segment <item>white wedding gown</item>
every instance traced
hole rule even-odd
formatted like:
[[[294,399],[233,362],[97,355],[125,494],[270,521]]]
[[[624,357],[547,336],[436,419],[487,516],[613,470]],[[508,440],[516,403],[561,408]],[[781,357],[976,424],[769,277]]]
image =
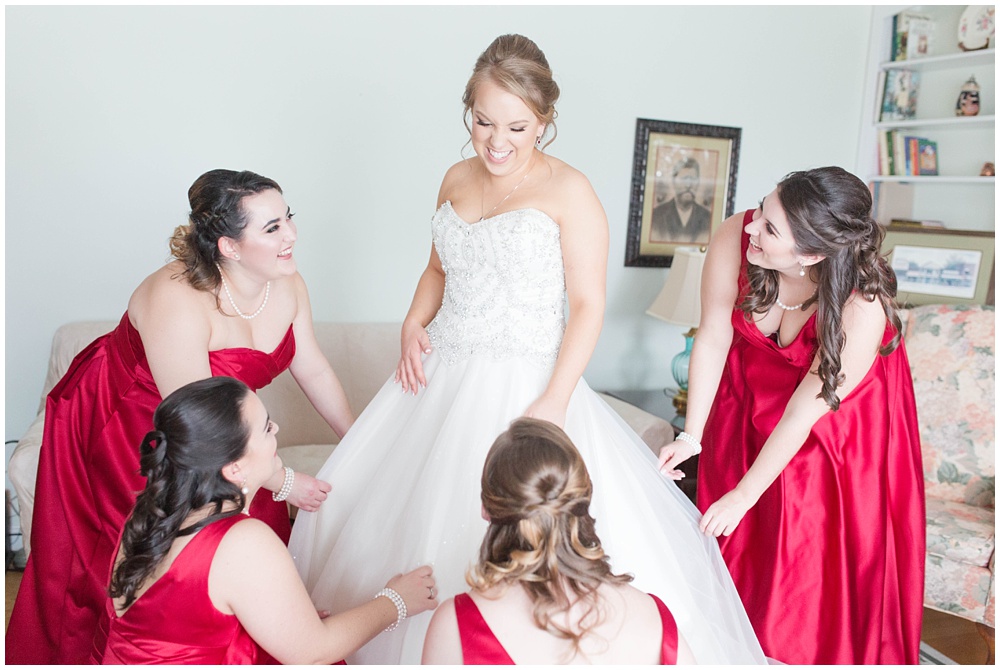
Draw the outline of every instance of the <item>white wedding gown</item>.
[[[433,351],[423,358],[427,387],[407,395],[390,379],[358,419],[317,476],[331,483],[333,491],[317,513],[299,512],[288,547],[316,606],[338,612],[369,601],[393,575],[427,564],[433,565],[441,600],[467,590],[464,575],[476,558],[487,523],[481,518],[480,479],[486,454],[494,439],[544,391],[558,353],[564,327],[565,286],[558,225],[540,210],[515,210],[472,224],[463,221],[446,201],[432,219],[433,240],[446,274],[443,304],[428,329]],[[571,397],[564,428],[583,456],[594,484],[591,512],[614,571],[633,573],[636,587],[658,596],[668,605],[699,663],[765,663],[765,659],[715,542],[698,531],[699,512],[671,480],[660,474],[650,448],[581,379]],[[347,660],[351,663],[418,664],[430,614],[422,614],[379,636]]]

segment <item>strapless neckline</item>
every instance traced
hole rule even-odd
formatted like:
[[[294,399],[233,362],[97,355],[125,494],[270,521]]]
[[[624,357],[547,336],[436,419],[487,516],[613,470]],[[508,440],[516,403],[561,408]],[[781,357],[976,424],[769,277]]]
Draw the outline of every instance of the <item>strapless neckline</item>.
[[[527,207],[509,210],[487,217],[475,222],[470,222],[466,220],[458,214],[450,200],[445,200],[439,208],[442,210],[446,208],[457,221],[467,226],[474,226],[503,219],[508,218],[512,215],[534,212],[540,215],[554,226],[558,227],[558,223],[549,215],[545,212],[539,209],[532,207]]]

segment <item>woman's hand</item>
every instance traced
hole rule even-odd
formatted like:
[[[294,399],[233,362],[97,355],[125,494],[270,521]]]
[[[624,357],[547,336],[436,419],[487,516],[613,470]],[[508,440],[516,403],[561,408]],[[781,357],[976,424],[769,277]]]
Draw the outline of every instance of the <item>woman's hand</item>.
[[[396,591],[402,597],[406,607],[408,617],[436,608],[438,604],[436,585],[431,566],[423,566],[405,574],[397,575],[388,581],[386,586]]]
[[[694,455],[694,446],[686,442],[676,439],[661,448],[658,459],[660,472],[675,481],[683,478],[686,474],[677,468],[678,465]]]
[[[566,413],[566,405],[550,398],[543,394],[530,405],[525,411],[523,415],[524,417],[540,419],[548,421],[562,428],[564,426]]]
[[[406,321],[403,325],[401,333],[401,356],[395,375],[395,381],[401,384],[403,392],[411,392],[415,395],[420,387],[426,387],[426,379],[423,372],[422,355],[431,353],[431,345],[425,328],[416,322]]]
[[[295,472],[292,489],[288,497],[287,502],[304,511],[313,512],[317,511],[321,503],[327,498],[332,486],[327,482],[315,478],[307,474]]]
[[[700,530],[707,535],[718,537],[722,535],[730,535],[737,527],[749,509],[753,506],[754,502],[737,487],[724,495],[707,509],[703,516],[699,525]]]

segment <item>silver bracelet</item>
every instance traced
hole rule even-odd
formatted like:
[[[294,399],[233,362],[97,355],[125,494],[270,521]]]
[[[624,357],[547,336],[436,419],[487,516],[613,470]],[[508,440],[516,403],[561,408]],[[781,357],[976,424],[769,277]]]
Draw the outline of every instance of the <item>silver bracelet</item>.
[[[281,502],[287,499],[294,483],[295,475],[294,470],[288,466],[284,466],[284,478],[283,483],[279,491],[275,492],[272,492],[272,499],[276,502]]]
[[[376,594],[373,599],[383,596],[389,598],[393,603],[397,610],[397,620],[385,629],[384,632],[388,632],[397,628],[400,623],[406,619],[407,615],[407,609],[404,601],[398,592],[390,588],[386,587]]]
[[[676,436],[676,440],[682,441],[690,445],[694,448],[694,455],[700,454],[702,451],[702,444],[695,438],[686,432],[682,432]]]

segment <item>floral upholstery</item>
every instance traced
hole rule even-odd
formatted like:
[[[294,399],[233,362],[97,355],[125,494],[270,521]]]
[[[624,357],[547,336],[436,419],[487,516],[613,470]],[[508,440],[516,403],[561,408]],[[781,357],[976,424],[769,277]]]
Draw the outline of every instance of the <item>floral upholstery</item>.
[[[994,626],[995,474],[995,314],[993,307],[962,305],[926,305],[901,313],[916,398],[922,448],[927,508],[927,544],[925,605]]]

